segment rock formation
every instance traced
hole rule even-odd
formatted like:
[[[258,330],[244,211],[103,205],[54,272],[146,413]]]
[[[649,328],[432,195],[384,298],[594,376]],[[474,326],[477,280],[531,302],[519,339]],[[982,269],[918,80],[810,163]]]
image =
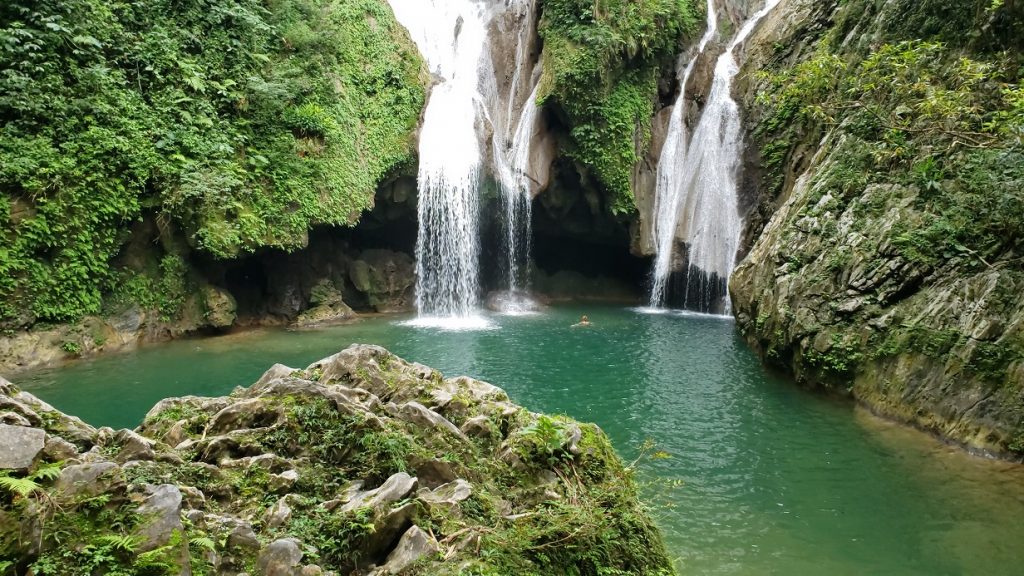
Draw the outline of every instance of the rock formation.
[[[604,574],[673,574],[659,535],[638,500],[632,478],[598,427],[531,413],[510,402],[503,390],[468,377],[445,379],[436,370],[395,357],[380,347],[356,345],[301,370],[275,365],[253,385],[221,398],[175,397],[156,404],[136,431],[95,428],[63,414],[3,380],[0,389],[0,572],[47,574],[105,573],[300,576],[327,574]]]

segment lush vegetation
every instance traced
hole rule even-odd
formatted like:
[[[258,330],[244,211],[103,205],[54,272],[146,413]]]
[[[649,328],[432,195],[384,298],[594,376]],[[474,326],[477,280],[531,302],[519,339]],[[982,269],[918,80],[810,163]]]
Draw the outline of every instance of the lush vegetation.
[[[943,43],[910,41],[883,46],[866,59],[849,63],[827,49],[773,79],[779,91],[771,93],[775,113],[765,127],[790,131],[794,125],[816,123],[825,128],[838,127],[849,141],[844,146],[857,151],[842,155],[840,165],[826,174],[832,183],[819,189],[841,199],[851,199],[871,183],[899,183],[919,188],[918,207],[929,215],[923,227],[917,222],[903,222],[895,242],[907,259],[935,266],[957,254],[970,254],[969,262],[977,266],[1024,249],[1024,87],[1016,82],[1018,72],[1004,62],[979,60],[950,52]]]
[[[90,466],[104,466],[102,475],[84,476],[77,456],[55,462],[48,453],[38,454],[30,470],[0,474],[0,574],[160,576],[179,573],[187,561],[193,574],[265,573],[258,560],[271,542],[284,538],[299,538],[304,562],[338,574],[363,573],[370,563],[380,565],[412,523],[437,540],[438,551],[426,554],[401,574],[506,576],[547,574],[669,576],[675,573],[647,509],[639,503],[633,466],[624,466],[601,429],[560,416],[540,416],[512,404],[501,390],[469,379],[443,380],[440,374],[377,350],[356,346],[309,369],[287,372],[221,399],[190,397],[164,400],[137,429],[148,440],[96,431],[23,395],[15,410],[30,411],[53,438],[78,439],[75,450],[90,448]],[[147,487],[174,483],[184,500],[162,507],[139,507]],[[403,491],[375,498],[360,492],[386,484],[389,478],[410,483]],[[411,415],[418,406],[421,415],[429,409],[440,426]],[[8,399],[18,390],[0,389],[0,400]]]
[[[0,5],[0,191],[0,277],[0,320],[8,326],[73,319],[99,311],[103,294],[126,280],[112,261],[126,241],[130,225],[144,215],[157,220],[162,231],[181,231],[190,246],[222,259],[267,245],[289,249],[302,245],[311,224],[351,225],[371,203],[377,181],[412,157],[410,137],[424,100],[424,79],[419,58],[383,0],[155,0],[16,0]],[[172,270],[149,283],[173,282],[179,276]]]
[[[627,213],[636,209],[630,183],[631,172],[650,140],[650,118],[654,112],[660,75],[671,69],[679,50],[681,34],[695,32],[698,16],[690,0],[650,0],[636,1],[614,0],[546,0],[539,29],[544,42],[541,100],[558,106],[571,130],[567,153],[592,173],[609,194],[612,212]]]
[[[1023,430],[1020,367],[1024,362],[1024,338],[1014,327],[1023,311],[1021,266],[1024,247],[1024,88],[1019,27],[1023,12],[1013,2],[923,3],[847,0],[832,15],[835,26],[816,39],[794,39],[815,46],[795,59],[788,43],[778,42],[771,70],[762,73],[756,136],[764,156],[764,186],[773,202],[786,198],[784,226],[773,228],[778,267],[760,272],[788,285],[785,298],[768,288],[761,292],[752,329],[768,359],[791,368],[804,381],[850,389],[879,410],[943,433],[968,435],[953,427],[951,413],[985,430],[994,450],[1021,451]],[[975,414],[962,414],[956,403],[974,395],[990,398]],[[749,284],[748,269],[736,275]]]

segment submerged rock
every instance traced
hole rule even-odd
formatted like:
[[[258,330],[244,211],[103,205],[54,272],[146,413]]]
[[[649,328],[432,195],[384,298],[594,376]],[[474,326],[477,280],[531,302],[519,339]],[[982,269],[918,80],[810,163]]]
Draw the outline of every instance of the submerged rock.
[[[436,370],[402,360],[381,347],[356,345],[301,370],[275,364],[251,388],[238,388],[228,397],[161,400],[136,431],[95,430],[0,382],[0,405],[13,406],[32,427],[1,425],[27,435],[26,447],[8,459],[16,477],[35,473],[40,492],[0,500],[0,546],[21,566],[45,565],[63,574],[91,573],[87,555],[66,555],[60,551],[100,545],[111,547],[105,570],[131,572],[140,561],[168,567],[162,574],[240,574],[279,575],[351,574],[560,573],[672,574],[659,534],[638,504],[634,482],[599,429],[564,418],[540,416],[512,404],[500,388],[469,378],[444,379]],[[542,434],[555,434],[561,446],[551,453],[552,442]],[[34,534],[33,538],[9,540],[6,534]],[[553,540],[562,544],[557,555],[546,549]],[[545,505],[572,500],[573,507]],[[3,434],[3,442],[12,442],[16,434]]]

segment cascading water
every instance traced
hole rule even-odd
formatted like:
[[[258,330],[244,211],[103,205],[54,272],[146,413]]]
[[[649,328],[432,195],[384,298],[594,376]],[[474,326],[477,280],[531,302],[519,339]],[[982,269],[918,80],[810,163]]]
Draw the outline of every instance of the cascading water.
[[[532,198],[531,193],[531,144],[535,134],[539,109],[536,103],[540,71],[532,56],[535,35],[536,0],[514,0],[509,3],[507,14],[516,30],[516,48],[511,81],[508,88],[504,110],[495,109],[490,113],[495,135],[492,142],[493,163],[501,194],[504,211],[503,231],[508,286],[504,296],[497,304],[498,309],[507,313],[526,313],[536,309],[536,305],[528,296]],[[491,102],[501,102],[498,78],[494,77],[490,85]]]
[[[717,15],[713,0],[707,0],[707,29],[697,48],[680,75],[680,92],[672,111],[665,143],[662,149],[658,165],[654,211],[654,231],[656,242],[656,254],[650,301],[652,308],[664,305],[667,280],[671,272],[671,264],[681,198],[681,163],[676,159],[685,159],[687,153],[688,137],[685,124],[687,86],[694,70],[698,59],[703,53],[707,45],[717,35]]]
[[[738,106],[731,96],[732,82],[739,70],[734,51],[749,37],[760,21],[782,0],[767,0],[766,5],[747,21],[717,60],[708,101],[691,139],[686,143],[682,109],[685,105],[682,92],[673,114],[669,137],[658,168],[658,178],[656,234],[658,255],[656,260],[651,300],[651,306],[664,306],[674,240],[677,235],[684,238],[688,247],[688,267],[682,300],[684,307],[707,313],[728,312],[727,283],[735,264],[742,222],[738,212],[736,180],[742,148],[742,132]],[[709,30],[715,17],[713,1],[708,0]],[[696,57],[687,68],[691,73]],[[672,156],[682,150],[683,156]],[[706,45],[702,40],[701,52]]]
[[[487,322],[478,317],[480,237],[480,189],[487,167],[485,154],[490,147],[493,172],[505,198],[510,285],[513,291],[522,287],[529,235],[521,230],[529,224],[529,145],[537,117],[533,91],[536,84],[535,66],[530,60],[532,39],[535,35],[535,0],[388,0],[399,22],[407,28],[437,81],[427,103],[419,142],[418,205],[419,227],[416,248],[416,302],[421,324],[460,327],[485,327]],[[501,82],[495,70],[494,54],[489,53],[491,28],[510,22],[515,27],[516,55],[511,82]]]

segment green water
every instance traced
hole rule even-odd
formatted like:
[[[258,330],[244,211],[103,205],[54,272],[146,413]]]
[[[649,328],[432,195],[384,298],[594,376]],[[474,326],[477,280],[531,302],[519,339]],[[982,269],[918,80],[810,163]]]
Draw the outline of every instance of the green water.
[[[202,340],[184,341],[21,376],[18,383],[49,402],[96,425],[131,428],[160,397],[188,394],[223,395],[237,385],[251,384],[274,361],[301,368],[354,342],[379,344],[408,359],[435,366],[449,375],[468,374],[504,387],[516,401],[536,411],[561,412],[600,424],[627,459],[646,438],[654,439],[672,458],[651,463],[646,469],[647,493],[682,573],[763,575],[946,574],[1010,575],[1024,572],[1024,468],[965,455],[920,433],[880,421],[846,403],[815,396],[765,371],[739,338],[731,322],[715,318],[640,314],[624,308],[555,308],[540,316],[495,318],[498,329],[461,333],[403,326],[393,317],[365,320],[358,324],[311,332],[262,331]],[[591,315],[592,328],[569,329],[581,312]]]

